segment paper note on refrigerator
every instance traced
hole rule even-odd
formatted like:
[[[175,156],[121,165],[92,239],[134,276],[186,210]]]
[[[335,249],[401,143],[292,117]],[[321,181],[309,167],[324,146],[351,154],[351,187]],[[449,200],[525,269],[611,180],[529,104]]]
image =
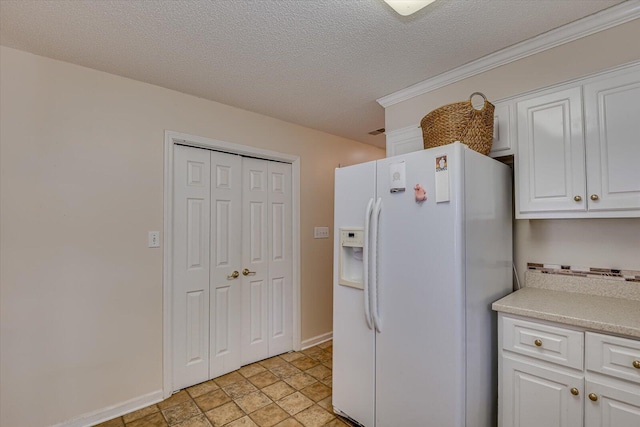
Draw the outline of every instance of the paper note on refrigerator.
[[[436,203],[446,202],[450,201],[449,178],[449,174],[447,160],[447,155],[446,155],[436,157],[435,168],[435,181],[436,199]]]
[[[405,191],[406,186],[405,181],[406,181],[405,176],[406,178],[405,161],[389,164],[390,172],[390,192],[392,193]]]

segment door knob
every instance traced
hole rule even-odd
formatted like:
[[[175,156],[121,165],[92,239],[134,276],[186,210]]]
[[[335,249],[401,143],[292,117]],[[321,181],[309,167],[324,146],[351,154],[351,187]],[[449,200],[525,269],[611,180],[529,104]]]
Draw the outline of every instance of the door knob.
[[[534,342],[535,345],[539,347],[542,346],[542,341],[540,339],[536,339]]]
[[[640,360],[635,360],[632,362],[632,366],[637,369],[640,369]]]
[[[590,400],[595,402],[596,401],[598,400],[598,396],[596,394],[592,393],[591,392],[588,396]]]
[[[592,194],[590,197],[591,200],[593,201],[597,201],[599,198],[600,197],[596,194]]]
[[[235,279],[240,276],[238,271],[233,271],[233,273],[232,274],[227,276],[228,281],[229,280]]]
[[[579,391],[576,387],[570,389],[571,394],[576,396],[579,395]]]
[[[578,195],[577,195],[575,196],[574,197],[574,201],[579,202],[582,200],[582,197]]]
[[[243,268],[242,274],[245,276],[247,276],[251,274],[252,275],[256,274],[256,272],[254,271],[250,271],[249,269],[245,268],[244,270]]]

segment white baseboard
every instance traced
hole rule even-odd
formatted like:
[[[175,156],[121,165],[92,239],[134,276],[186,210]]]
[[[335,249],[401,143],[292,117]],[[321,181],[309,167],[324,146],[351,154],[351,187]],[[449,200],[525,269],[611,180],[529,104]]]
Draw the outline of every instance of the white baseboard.
[[[159,402],[163,400],[163,395],[162,390],[158,390],[132,399],[100,410],[85,414],[73,419],[57,424],[51,427],[84,427],[93,426],[100,423],[134,411]]]
[[[327,341],[331,340],[332,338],[333,333],[331,332],[327,332],[329,333],[322,334],[302,341],[301,344],[301,349],[303,350],[309,348]]]

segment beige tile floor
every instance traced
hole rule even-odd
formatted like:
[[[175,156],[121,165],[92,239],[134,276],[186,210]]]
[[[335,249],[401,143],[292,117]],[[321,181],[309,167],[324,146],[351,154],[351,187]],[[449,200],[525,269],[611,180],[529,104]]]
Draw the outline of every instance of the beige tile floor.
[[[98,425],[98,427],[212,427],[325,427],[352,426],[348,421],[334,415],[331,402],[332,372],[332,341],[302,351],[288,353],[245,366],[231,373],[180,391],[163,401]]]

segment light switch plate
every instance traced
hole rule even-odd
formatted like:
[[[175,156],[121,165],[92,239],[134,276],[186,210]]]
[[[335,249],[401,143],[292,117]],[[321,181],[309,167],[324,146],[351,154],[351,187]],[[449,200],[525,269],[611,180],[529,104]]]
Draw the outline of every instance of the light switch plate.
[[[329,228],[327,227],[315,227],[314,230],[314,238],[319,239],[324,239],[329,238]]]
[[[159,231],[149,231],[148,236],[148,246],[149,248],[153,248],[160,247],[160,235]]]

